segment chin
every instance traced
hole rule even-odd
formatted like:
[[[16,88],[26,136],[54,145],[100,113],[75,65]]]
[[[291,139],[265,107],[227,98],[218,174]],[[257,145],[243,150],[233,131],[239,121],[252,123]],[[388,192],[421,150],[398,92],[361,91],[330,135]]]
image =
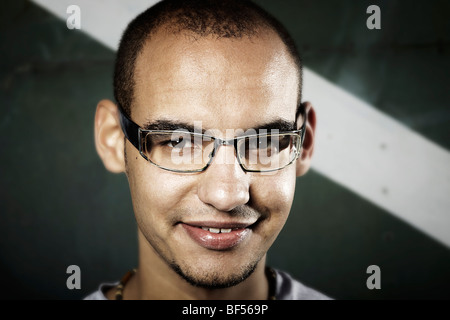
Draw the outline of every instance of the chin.
[[[187,267],[182,267],[178,264],[174,262],[170,263],[170,267],[180,276],[191,285],[207,289],[220,289],[234,286],[244,281],[253,273],[257,266],[259,261],[249,263],[239,268],[229,268],[229,273],[221,267],[217,270],[210,270],[204,271],[203,268]]]

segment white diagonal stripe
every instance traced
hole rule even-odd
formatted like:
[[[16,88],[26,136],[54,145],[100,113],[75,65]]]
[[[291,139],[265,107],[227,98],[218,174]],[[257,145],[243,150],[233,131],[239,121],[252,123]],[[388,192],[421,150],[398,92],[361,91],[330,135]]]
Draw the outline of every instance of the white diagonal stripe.
[[[357,98],[320,76],[305,68],[304,77],[304,97],[314,103],[318,117],[317,142],[313,165],[314,169],[414,226],[437,240],[450,247],[450,153],[446,150],[409,129],[391,117],[382,113],[372,106]],[[70,0],[33,0],[62,19],[67,20],[66,8],[72,4],[77,4],[81,9],[81,26],[82,30],[113,50],[117,49],[120,37],[127,24],[140,12],[157,2],[140,0],[127,1],[113,0],[79,0],[75,2]]]
[[[400,123],[309,70],[305,70],[304,79],[304,95],[306,99],[313,101],[316,106],[318,120],[316,153],[314,159],[314,168],[321,173],[411,224],[450,247],[450,153],[446,150],[406,127]]]

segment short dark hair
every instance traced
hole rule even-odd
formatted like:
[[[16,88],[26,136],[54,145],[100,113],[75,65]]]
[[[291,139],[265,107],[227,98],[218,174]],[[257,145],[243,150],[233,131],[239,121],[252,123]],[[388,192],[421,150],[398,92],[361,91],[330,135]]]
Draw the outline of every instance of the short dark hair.
[[[238,38],[255,36],[260,29],[267,29],[275,31],[286,46],[297,67],[299,76],[298,104],[301,100],[302,76],[302,67],[300,55],[291,36],[282,24],[269,13],[251,1],[239,0],[163,0],[145,11],[131,21],[122,36],[116,58],[114,74],[114,96],[118,104],[129,117],[131,113],[131,108],[134,98],[135,81],[134,76],[137,57],[149,37],[164,26],[167,30],[177,33],[184,31],[190,31],[199,36],[215,35],[219,38]]]

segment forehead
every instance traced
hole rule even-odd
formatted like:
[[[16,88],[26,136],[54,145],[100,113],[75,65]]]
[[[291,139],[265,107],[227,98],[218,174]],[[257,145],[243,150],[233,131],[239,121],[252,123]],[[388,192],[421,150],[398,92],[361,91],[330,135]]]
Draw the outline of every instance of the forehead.
[[[259,123],[266,123],[278,118],[294,122],[298,93],[298,72],[293,61],[282,42],[275,34],[268,32],[262,36],[249,38],[217,39],[212,36],[195,38],[189,34],[183,33],[174,35],[160,32],[152,36],[151,40],[147,42],[137,59],[135,70],[135,91],[132,117],[139,123],[161,120],[172,120],[186,122],[201,121],[205,128],[231,129],[256,127]]]

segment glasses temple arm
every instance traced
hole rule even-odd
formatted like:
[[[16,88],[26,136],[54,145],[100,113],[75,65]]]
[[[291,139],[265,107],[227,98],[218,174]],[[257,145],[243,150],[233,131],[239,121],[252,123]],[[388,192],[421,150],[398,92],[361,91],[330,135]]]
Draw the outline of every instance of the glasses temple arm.
[[[303,124],[299,130],[301,130],[301,145],[302,147],[305,135],[307,120],[307,113],[305,108],[303,104],[301,104],[298,109],[296,119],[301,113],[303,120],[304,118]]]
[[[139,135],[139,131],[140,127],[130,119],[126,116],[122,108],[119,105],[120,122],[122,130],[123,131],[126,138],[135,146],[137,150],[140,150]]]

